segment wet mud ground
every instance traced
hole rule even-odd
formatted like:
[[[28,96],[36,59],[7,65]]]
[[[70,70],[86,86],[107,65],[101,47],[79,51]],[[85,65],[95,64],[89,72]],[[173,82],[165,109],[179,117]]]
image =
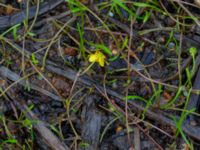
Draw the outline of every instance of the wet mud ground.
[[[145,23],[136,18],[130,20],[128,12],[120,7],[121,15],[116,14],[109,16],[109,9],[99,9],[99,5],[104,1],[93,1],[79,1],[93,12],[84,11],[84,15],[80,13],[78,15],[70,11],[70,5],[66,2],[62,1],[54,6],[55,1],[49,1],[48,7],[44,5],[44,11],[34,20],[34,15],[30,14],[29,24],[34,23],[30,33],[26,34],[27,28],[23,24],[17,27],[16,33],[9,32],[2,37],[4,32],[13,25],[12,21],[4,26],[0,27],[0,85],[1,89],[0,98],[0,141],[1,149],[36,149],[40,150],[53,149],[106,150],[144,150],[167,149],[189,149],[188,144],[177,131],[174,119],[180,119],[182,113],[177,109],[191,109],[195,107],[198,114],[198,95],[192,93],[190,99],[194,100],[185,108],[187,96],[180,95],[169,109],[161,109],[166,104],[177,94],[177,88],[180,83],[180,72],[182,83],[187,90],[188,86],[186,68],[192,68],[192,58],[188,50],[192,47],[200,48],[200,33],[199,26],[190,19],[182,21],[189,26],[176,27],[177,23],[169,16],[146,8],[138,9],[137,13],[142,16],[146,9],[152,12],[150,18]],[[187,139],[193,143],[194,149],[199,149],[200,134],[200,127],[198,115],[191,115],[186,117],[182,127]],[[87,57],[97,49],[105,49],[93,43],[102,43],[110,50],[111,54],[105,53],[107,63],[103,68],[97,62],[86,72],[82,74],[90,64]],[[17,9],[0,11],[0,24],[6,16],[16,15],[26,8],[25,4],[5,0],[0,2]],[[194,89],[200,90],[199,81],[200,74],[198,70],[200,62],[200,56],[197,52],[196,59],[195,74],[191,77]],[[166,1],[157,4],[160,9],[166,9],[171,14],[181,13],[186,16],[184,11],[177,12],[178,6]],[[185,5],[193,14],[199,17],[199,8]],[[130,99],[126,101],[127,94],[139,96]],[[36,7],[37,1],[31,1],[30,8]],[[159,93],[159,88],[163,91],[153,97],[155,90]],[[182,51],[177,53],[177,42]],[[102,24],[101,19],[108,26],[109,30]],[[176,68],[181,58],[180,70]],[[128,38],[128,46],[122,46]],[[144,102],[142,98],[149,101]],[[129,28],[131,23],[133,28]],[[81,31],[77,30],[81,26]],[[84,40],[83,43],[80,34]]]

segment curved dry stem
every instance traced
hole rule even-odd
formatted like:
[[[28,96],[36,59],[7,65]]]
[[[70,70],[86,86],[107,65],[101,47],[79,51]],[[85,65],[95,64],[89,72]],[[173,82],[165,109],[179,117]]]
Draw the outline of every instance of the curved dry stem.
[[[42,68],[46,67],[45,66],[46,59],[49,51],[52,45],[56,39],[63,30],[66,26],[67,27],[68,24],[72,22],[77,18],[75,17],[72,18],[63,25],[51,40],[49,44],[48,45],[47,50],[45,52],[42,62]]]

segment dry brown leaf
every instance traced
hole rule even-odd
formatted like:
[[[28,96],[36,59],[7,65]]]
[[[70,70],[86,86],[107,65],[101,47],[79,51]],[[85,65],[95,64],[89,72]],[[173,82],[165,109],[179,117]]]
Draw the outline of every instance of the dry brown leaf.
[[[84,4],[88,4],[89,2],[89,0],[80,0],[80,2]]]
[[[168,101],[172,99],[172,97],[169,93],[165,91],[164,93],[163,91],[163,96],[166,101]]]
[[[117,134],[118,132],[122,131],[123,127],[122,129],[122,126],[119,126],[115,129]]]
[[[76,56],[77,55],[77,51],[73,48],[69,47],[65,48],[64,49],[64,54],[67,55],[72,56]]]
[[[14,9],[12,6],[13,5],[8,4],[6,8],[6,15],[9,15],[13,13]]]

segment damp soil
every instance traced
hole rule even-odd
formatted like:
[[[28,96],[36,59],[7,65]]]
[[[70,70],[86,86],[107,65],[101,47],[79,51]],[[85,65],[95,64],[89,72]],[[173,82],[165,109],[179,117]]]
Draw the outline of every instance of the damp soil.
[[[41,127],[45,126],[58,140],[65,149],[92,150],[134,150],[177,149],[187,149],[188,145],[180,135],[176,136],[177,131],[172,116],[179,119],[181,112],[172,109],[164,110],[160,108],[176,95],[176,89],[179,85],[180,77],[178,73],[178,56],[181,61],[182,84],[188,83],[187,78],[186,68],[192,68],[192,59],[188,50],[191,46],[200,49],[200,29],[190,18],[184,21],[191,26],[171,32],[177,24],[173,19],[154,10],[148,21],[144,23],[138,17],[131,21],[127,11],[120,8],[120,15],[116,14],[111,15],[108,9],[99,9],[102,0],[80,1],[99,17],[99,19],[89,12],[83,12],[87,15],[80,14],[76,15],[70,11],[71,6],[67,2],[61,1],[47,1],[40,2],[41,5],[49,2],[48,6],[44,5],[43,12],[39,13],[30,33],[25,36],[27,28],[22,21],[16,32],[8,32],[0,42],[0,85],[1,89],[0,98],[0,145],[2,149],[36,149],[41,150],[56,149],[50,141],[45,141],[44,134],[36,124],[42,123]],[[0,24],[9,16],[11,22],[0,28],[0,33],[4,33],[8,29],[14,25],[11,19],[13,15],[17,16],[21,19],[19,14],[26,9],[26,1],[21,2],[4,0],[0,3],[13,8],[0,7]],[[199,117],[193,116],[185,119],[184,130],[188,139],[192,140],[195,149],[199,149]],[[88,56],[101,47],[94,44],[102,44],[110,50],[111,54],[105,53],[106,64],[103,68],[96,62],[85,74],[81,74],[90,64]],[[175,15],[179,12],[177,4],[164,1],[159,7],[165,7],[168,12]],[[158,81],[172,86],[162,86],[162,92],[158,97],[154,97],[148,110],[145,109],[155,91],[159,86]],[[186,97],[180,96],[172,108],[183,109]],[[196,89],[200,89],[198,84],[200,75],[197,67],[195,74],[192,79]],[[194,103],[190,105],[196,107],[199,113],[199,103],[198,96],[193,95]],[[186,6],[195,15],[200,16],[198,7]],[[30,25],[34,20],[34,9],[31,9],[28,20]],[[177,55],[177,44],[181,40],[181,56]],[[126,40],[132,38],[128,47],[120,47]],[[141,8],[137,12],[140,17],[144,15],[145,9]],[[37,1],[30,1],[30,8],[36,7]],[[138,95],[126,102],[126,95]],[[200,63],[198,53],[196,61],[198,66]],[[101,20],[110,28],[105,28]],[[149,31],[160,28],[164,28],[157,31]],[[138,97],[146,99],[147,103]],[[134,22],[131,29],[129,25]],[[84,41],[82,44],[81,33]],[[30,116],[30,112],[35,115]]]

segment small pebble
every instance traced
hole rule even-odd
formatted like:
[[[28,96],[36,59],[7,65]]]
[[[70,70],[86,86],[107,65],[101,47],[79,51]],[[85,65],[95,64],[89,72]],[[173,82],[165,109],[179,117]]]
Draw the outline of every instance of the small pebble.
[[[117,87],[118,87],[116,82],[114,82],[113,81],[112,86],[113,89],[117,89]]]
[[[61,108],[62,107],[62,103],[58,101],[52,101],[51,107],[52,105],[52,107]]]
[[[119,52],[115,49],[113,49],[112,52],[113,55],[117,55]]]
[[[172,50],[174,50],[175,46],[175,43],[174,42],[170,42],[168,45],[168,48]]]
[[[39,110],[40,108],[41,112],[45,111],[47,107],[41,104],[40,106],[39,104]]]
[[[114,15],[110,10],[108,14],[110,17],[113,17]]]
[[[30,105],[32,104],[32,101],[29,99],[28,98],[27,104]]]
[[[48,73],[47,75],[50,79],[51,77],[52,79],[53,75],[52,73]]]
[[[191,127],[192,126],[196,126],[197,124],[197,122],[193,120],[191,121],[190,122]]]
[[[194,3],[200,7],[200,0],[194,0]]]

